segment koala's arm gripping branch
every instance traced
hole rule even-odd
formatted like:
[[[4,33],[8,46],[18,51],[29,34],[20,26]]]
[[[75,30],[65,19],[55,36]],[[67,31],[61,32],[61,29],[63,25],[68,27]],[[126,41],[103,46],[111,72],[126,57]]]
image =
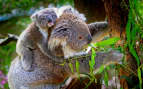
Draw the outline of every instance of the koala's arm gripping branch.
[[[96,70],[102,65],[107,65],[112,62],[113,64],[113,62],[118,63],[120,63],[122,59],[123,55],[122,53],[115,51],[111,51],[107,52],[103,52],[105,53],[101,52],[97,52],[96,54],[95,61],[94,69],[95,68],[94,70]],[[72,58],[74,59],[71,60],[71,64],[72,62],[74,69],[73,67],[75,73],[76,71],[77,73],[76,66],[76,60],[79,62],[79,72],[82,73],[89,73],[90,69],[89,62],[91,59],[91,57],[88,53],[89,56],[82,55],[85,57],[74,58],[76,59]]]
[[[110,36],[110,32],[111,30],[108,24],[109,23],[105,21],[103,22],[97,22],[89,24],[88,25],[90,32],[92,36],[92,42],[90,43],[94,43],[102,40],[102,38],[103,40],[105,36]]]

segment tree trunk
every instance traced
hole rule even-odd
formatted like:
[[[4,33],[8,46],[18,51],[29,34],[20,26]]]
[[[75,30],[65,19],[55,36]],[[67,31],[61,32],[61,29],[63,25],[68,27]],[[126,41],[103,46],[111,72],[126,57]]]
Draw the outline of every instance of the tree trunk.
[[[125,29],[128,18],[128,7],[127,9],[128,5],[128,0],[104,0],[104,4],[106,15],[109,23],[109,27],[110,26],[112,31],[111,34],[112,36],[123,37],[125,38]]]
[[[104,6],[104,2],[103,4],[102,0],[74,0],[74,5],[75,7],[79,12],[84,14],[87,19],[87,23],[89,23],[97,21],[104,21],[106,16]]]

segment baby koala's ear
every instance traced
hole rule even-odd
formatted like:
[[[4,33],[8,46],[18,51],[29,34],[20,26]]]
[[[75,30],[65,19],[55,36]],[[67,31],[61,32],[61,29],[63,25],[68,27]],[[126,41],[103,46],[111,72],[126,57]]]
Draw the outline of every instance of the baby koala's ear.
[[[35,14],[32,14],[30,18],[31,18],[31,20],[35,22],[36,21],[37,21],[38,14],[37,13],[33,13]]]

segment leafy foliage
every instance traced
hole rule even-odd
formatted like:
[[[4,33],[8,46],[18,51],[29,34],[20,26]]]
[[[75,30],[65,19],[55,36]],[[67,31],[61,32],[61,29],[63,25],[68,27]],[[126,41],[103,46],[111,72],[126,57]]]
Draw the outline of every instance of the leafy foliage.
[[[12,10],[17,8],[25,10],[28,9],[37,4],[38,1],[41,1],[39,0],[0,0],[0,7],[1,11],[0,9],[0,14],[7,13],[11,13],[11,9]]]
[[[133,55],[137,62],[138,67],[137,71],[139,80],[139,83],[140,89],[142,89],[142,74],[141,70],[142,71],[140,67],[141,65],[140,61],[143,60],[143,58],[142,57],[138,57],[142,55],[143,54],[138,54],[143,51],[142,48],[142,47],[143,45],[141,42],[143,38],[142,39],[143,31],[143,27],[142,29],[143,23],[143,18],[142,13],[143,15],[141,7],[143,6],[143,2],[139,0],[129,0],[130,7],[129,9],[129,13],[128,22],[126,28],[127,43],[130,53]],[[141,46],[138,46],[137,43],[139,43]],[[141,49],[139,50],[137,52],[137,49]]]
[[[108,86],[108,75],[107,70],[112,69],[110,68],[115,68],[114,62],[112,65],[112,63],[110,64],[109,62],[109,65],[102,65],[98,68],[100,69],[96,69],[96,73],[95,73],[94,69],[95,71],[94,65],[95,67],[95,62],[96,58],[95,60],[96,54],[95,48],[101,49],[100,48],[100,47],[104,47],[108,46],[115,45],[115,43],[119,40],[121,39],[116,37],[114,38],[110,38],[106,40],[101,41],[96,43],[92,43],[91,45],[92,49],[91,52],[92,50],[91,60],[89,60],[90,71],[90,75],[89,79],[90,77],[90,82],[87,84],[86,89],[93,81],[94,83],[94,79],[96,83],[96,81],[95,74],[101,73],[99,74],[104,73],[104,81],[106,86]]]
[[[39,6],[43,6],[47,7],[49,3],[55,4],[53,5],[60,7],[58,6],[67,5],[68,4],[69,6],[69,4],[73,6],[73,0],[0,0],[0,14],[11,13],[12,10],[16,9],[25,10],[29,10],[29,9],[34,7],[39,8]]]
[[[4,46],[0,47],[0,73],[1,71],[0,78],[0,88],[4,89],[8,89],[7,76],[4,74],[7,74],[10,64],[12,60],[13,58],[14,60],[15,55],[14,57],[15,53],[14,52],[16,47],[16,43],[14,42],[11,43],[6,46]]]
[[[7,73],[8,71],[9,66],[12,59],[12,58],[16,57],[13,55],[16,55],[12,52],[14,52],[16,47],[16,43],[14,42],[12,43],[10,43],[6,46],[4,46],[0,47],[0,55],[1,53],[0,58],[0,63],[1,61],[0,66],[1,66],[0,69],[4,71],[4,73]]]

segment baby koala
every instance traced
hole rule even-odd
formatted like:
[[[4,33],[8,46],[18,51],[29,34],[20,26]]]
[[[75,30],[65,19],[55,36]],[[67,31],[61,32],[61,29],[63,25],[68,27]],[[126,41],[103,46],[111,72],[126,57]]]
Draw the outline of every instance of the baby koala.
[[[32,64],[34,60],[33,57],[32,49],[33,50],[37,47],[39,47],[42,52],[45,53],[46,53],[47,45],[48,31],[50,31],[50,30],[55,23],[57,18],[57,14],[55,12],[54,8],[47,8],[42,10],[41,10],[35,13],[31,16],[31,18],[33,22],[22,32],[16,45],[16,50],[17,54],[21,57],[21,62],[23,69],[28,71],[32,71],[34,67],[33,66]]]
[[[38,27],[44,30],[44,29],[48,30],[46,29],[51,27],[55,24],[57,17],[56,8],[46,8],[44,9],[39,11],[35,13],[31,16],[32,21],[34,21]]]

